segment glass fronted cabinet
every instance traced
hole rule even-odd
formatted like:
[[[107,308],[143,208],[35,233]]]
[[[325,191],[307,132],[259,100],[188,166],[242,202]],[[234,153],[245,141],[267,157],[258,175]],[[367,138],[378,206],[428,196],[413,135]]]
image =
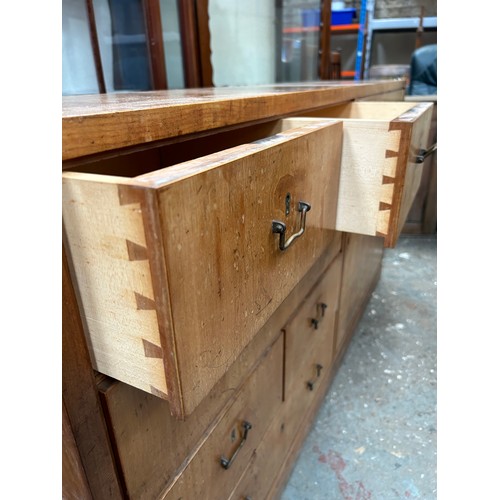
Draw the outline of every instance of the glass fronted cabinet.
[[[190,87],[252,85],[319,80],[318,57],[320,44],[319,14],[323,3],[319,0],[195,0],[63,0],[62,18],[63,52],[62,64],[63,76],[63,94],[101,93],[177,89]]]

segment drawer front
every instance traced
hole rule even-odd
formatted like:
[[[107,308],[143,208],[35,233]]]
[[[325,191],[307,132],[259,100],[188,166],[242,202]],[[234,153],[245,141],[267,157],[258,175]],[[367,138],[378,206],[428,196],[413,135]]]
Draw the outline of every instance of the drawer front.
[[[261,499],[265,498],[281,468],[288,454],[289,449],[293,441],[294,435],[288,431],[288,423],[289,415],[285,410],[284,403],[281,409],[266,432],[260,444],[252,455],[249,465],[235,487],[229,498],[230,500]]]
[[[340,162],[342,123],[331,120],[317,120],[297,129],[291,129],[284,119],[283,132],[268,138],[132,178],[70,172],[63,174],[63,205],[64,227],[72,258],[93,362],[98,371],[170,401],[173,413],[179,416],[189,415],[220,378],[274,311],[327,247],[334,242]],[[273,232],[273,227],[284,230],[284,241],[297,234],[292,246],[282,251],[279,246],[280,235]]]
[[[189,498],[227,498],[248,466],[254,453],[282,402],[283,378],[283,335],[273,345],[265,358],[245,383],[236,401],[220,419],[199,448],[190,458],[186,466],[175,481],[167,490],[163,498],[170,499]]]
[[[432,117],[432,103],[390,102],[354,102],[316,112],[314,116],[342,118],[344,126],[342,161],[337,218],[337,229],[340,231],[384,237],[386,247],[394,247],[404,224],[420,184],[423,166],[419,159],[419,153],[430,145],[427,141]]]
[[[309,295],[296,315],[284,329],[285,333],[286,356],[285,361],[285,399],[297,397],[297,394],[312,394],[328,372],[333,360],[335,326],[338,308],[341,280],[342,262],[340,258],[336,258],[317,285]]]

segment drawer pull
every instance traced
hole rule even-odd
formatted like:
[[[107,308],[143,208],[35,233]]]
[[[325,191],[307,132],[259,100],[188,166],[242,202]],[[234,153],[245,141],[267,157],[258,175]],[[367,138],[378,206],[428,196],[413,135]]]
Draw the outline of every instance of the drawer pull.
[[[316,379],[312,381],[308,381],[307,384],[308,389],[311,391],[314,389],[314,385],[318,380],[320,376],[323,366],[320,364],[316,364],[316,375],[317,373]]]
[[[423,149],[420,150],[417,156],[416,155],[415,163],[419,164],[424,162],[427,157],[435,151],[437,150],[437,143],[433,143],[427,150]]]
[[[287,241],[286,236],[286,224],[280,221],[272,221],[272,232],[280,234],[279,241],[279,248],[283,251],[290,247],[293,242],[298,238],[305,232],[306,220],[306,213],[311,209],[311,205],[305,202],[301,201],[298,204],[298,209],[300,213],[300,230],[296,233],[289,237]]]
[[[317,330],[320,322],[323,317],[324,317],[325,313],[325,309],[327,308],[327,304],[323,303],[319,303],[318,306],[319,314],[319,318],[317,319],[315,318],[311,319],[311,323],[313,327]]]
[[[227,470],[231,465],[235,459],[240,450],[244,444],[247,438],[248,432],[252,427],[252,426],[249,422],[245,421],[243,423],[243,435],[241,439],[240,443],[238,447],[235,451],[230,459],[228,459],[223,456],[221,457],[220,462],[223,468]]]

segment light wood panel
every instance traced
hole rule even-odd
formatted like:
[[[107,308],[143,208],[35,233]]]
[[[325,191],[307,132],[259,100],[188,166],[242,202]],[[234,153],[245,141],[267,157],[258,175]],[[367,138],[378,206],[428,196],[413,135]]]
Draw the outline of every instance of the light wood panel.
[[[373,82],[331,82],[292,84],[282,84],[252,87],[189,89],[133,93],[123,93],[100,95],[64,96],[62,102],[63,117],[62,122],[63,149],[62,154],[63,160],[141,144],[177,136],[296,113],[309,109],[319,108],[365,96],[404,88],[404,81],[389,80]]]
[[[381,94],[372,95],[364,97],[358,98],[357,101],[402,101],[405,95],[405,88],[397,90],[390,92],[385,92]]]
[[[342,161],[336,228],[341,231],[376,236],[384,236],[386,247],[394,247],[419,186],[422,172],[422,164],[415,162],[419,151],[427,147],[427,136],[432,115],[432,103],[386,102],[353,102],[311,113],[311,116],[342,118],[344,127]]]
[[[70,172],[63,174],[63,214],[85,316],[85,324],[96,370],[170,401],[173,413],[181,417],[193,411],[290,291],[334,238],[342,124],[334,121],[309,120],[306,126],[285,131],[274,136],[130,179],[118,177]],[[287,237],[300,229],[299,200],[310,203],[312,208],[307,215],[305,234],[285,252],[278,249],[278,235],[271,232],[271,222],[276,219],[287,224]],[[286,214],[286,195],[290,197],[290,214]]]

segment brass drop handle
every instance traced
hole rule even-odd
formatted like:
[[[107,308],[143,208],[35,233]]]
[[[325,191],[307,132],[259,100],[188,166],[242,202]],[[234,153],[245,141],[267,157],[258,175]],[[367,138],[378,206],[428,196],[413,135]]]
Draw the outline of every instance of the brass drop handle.
[[[308,381],[307,383],[307,387],[311,392],[314,388],[314,385],[318,380],[320,376],[322,368],[324,367],[321,364],[317,364],[315,365],[316,371],[316,379],[311,381]]]
[[[298,205],[298,209],[300,213],[300,230],[286,239],[286,225],[284,222],[272,220],[272,232],[279,235],[279,247],[281,251],[283,251],[290,247],[295,240],[304,234],[305,230],[306,222],[306,213],[311,209],[311,205],[303,201],[299,201]]]
[[[228,459],[223,456],[221,456],[220,462],[222,467],[227,470],[231,465],[235,459],[245,442],[247,438],[249,430],[253,427],[249,422],[245,421],[243,423],[243,435],[240,442],[238,447],[235,451],[230,459]]]
[[[318,306],[319,314],[319,318],[312,318],[311,320],[311,324],[314,328],[316,330],[318,329],[320,321],[324,317],[325,313],[325,309],[327,308],[327,304],[323,303],[319,303]]]
[[[433,143],[427,150],[421,148],[415,159],[415,163],[419,164],[424,162],[427,157],[437,150],[437,143]]]

